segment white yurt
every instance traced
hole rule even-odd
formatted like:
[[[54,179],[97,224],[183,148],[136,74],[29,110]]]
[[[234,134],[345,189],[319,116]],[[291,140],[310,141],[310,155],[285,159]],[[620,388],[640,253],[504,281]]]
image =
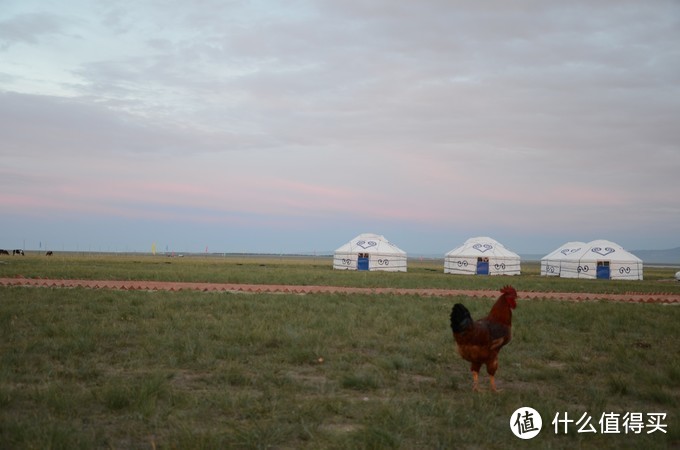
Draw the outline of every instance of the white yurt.
[[[355,270],[386,271],[394,271],[407,272],[407,254],[389,241],[382,235],[368,233],[364,233],[357,236],[347,243],[336,250],[334,254],[333,269]]]
[[[579,251],[564,256],[561,264],[560,277],[572,278],[628,280],[643,280],[643,264],[642,260],[624,249],[618,244],[605,240],[595,240],[588,243]]]
[[[566,256],[581,251],[588,244],[578,241],[574,241],[572,242],[567,242],[541,259],[541,275],[548,276],[559,276],[561,272],[561,268],[562,262]]]
[[[507,249],[503,245],[491,238],[487,237],[477,237],[468,239],[465,243],[445,254],[444,269],[444,273],[459,274],[500,275],[519,275],[521,270],[519,255]]]

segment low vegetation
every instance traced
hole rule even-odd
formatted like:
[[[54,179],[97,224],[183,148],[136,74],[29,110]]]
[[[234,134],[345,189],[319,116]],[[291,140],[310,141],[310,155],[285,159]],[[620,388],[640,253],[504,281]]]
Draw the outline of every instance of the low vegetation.
[[[405,296],[324,294],[320,295],[249,294],[0,287],[0,448],[201,448],[360,449],[405,448],[667,448],[680,444],[680,356],[678,348],[679,305],[594,302],[578,303],[520,299],[514,318],[513,341],[501,352],[497,394],[489,393],[486,373],[481,376],[482,392],[472,393],[469,366],[457,356],[447,319],[453,302],[465,302],[474,317],[485,315],[493,301],[460,297],[444,298]],[[313,285],[327,281],[364,284],[401,282],[412,288],[435,281],[445,288],[467,283],[476,288],[497,288],[500,282],[537,287],[546,280],[533,274],[497,279],[447,276],[435,271],[436,266],[422,261],[406,274],[334,273],[326,261],[307,261],[153,258],[104,258],[94,262],[86,257],[53,259],[27,257],[0,264],[0,277],[20,275],[65,278],[159,279],[229,281],[255,282],[271,278],[247,273],[265,271],[279,282],[297,283],[308,278]],[[599,421],[604,413],[630,413],[665,413],[665,432],[601,433]],[[535,408],[543,418],[543,431],[531,441],[516,439],[508,425],[513,412],[524,405]],[[567,433],[556,433],[551,422],[557,413],[577,420],[587,412],[597,433],[581,433],[573,422]],[[639,283],[678,288],[663,273]],[[586,286],[615,285],[603,281]]]
[[[331,257],[266,257],[200,256],[174,257],[143,255],[88,254],[66,253],[50,257],[27,253],[26,257],[10,256],[0,257],[0,277],[52,278],[64,279],[178,281],[255,284],[320,285],[360,287],[425,288],[454,289],[488,289],[497,290],[499,283],[511,281],[519,291],[537,291],[609,293],[642,292],[663,293],[676,293],[680,291],[680,284],[673,279],[678,268],[646,266],[643,281],[625,281],[579,280],[540,276],[540,264],[536,262],[523,262],[522,275],[513,277],[490,277],[449,275],[443,273],[443,260],[410,260],[408,273],[364,272],[333,270]]]

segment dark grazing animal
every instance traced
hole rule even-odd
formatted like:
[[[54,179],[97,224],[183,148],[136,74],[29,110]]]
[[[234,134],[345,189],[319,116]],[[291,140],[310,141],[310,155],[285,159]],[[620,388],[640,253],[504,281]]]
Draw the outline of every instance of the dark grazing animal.
[[[14,250],[13,251],[13,255],[19,255],[24,256],[24,251],[21,249],[16,249]]]

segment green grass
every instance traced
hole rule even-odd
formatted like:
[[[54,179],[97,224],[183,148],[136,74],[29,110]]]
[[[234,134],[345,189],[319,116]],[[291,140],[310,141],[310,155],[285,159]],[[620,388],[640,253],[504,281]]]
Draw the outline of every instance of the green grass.
[[[511,277],[464,276],[443,274],[443,260],[410,260],[408,273],[364,272],[333,270],[331,257],[294,258],[290,257],[249,257],[188,256],[183,258],[145,255],[87,254],[66,253],[48,257],[33,253],[26,256],[0,256],[0,277],[52,278],[61,279],[180,281],[256,284],[319,285],[366,287],[465,289],[488,289],[497,290],[502,283],[511,283],[520,291],[590,292],[595,293],[623,293],[630,292],[653,293],[680,293],[680,285],[673,277],[678,268],[645,267],[643,281],[611,281],[566,279],[540,276],[540,265],[536,262],[525,262],[522,266],[522,275]]]
[[[513,340],[501,353],[498,377],[499,394],[489,393],[486,373],[481,376],[482,392],[472,393],[468,365],[457,356],[447,321],[452,303],[464,301],[475,317],[486,313],[493,301],[465,298],[428,298],[380,295],[282,295],[0,287],[0,448],[215,448],[347,449],[418,448],[665,448],[680,444],[680,363],[677,328],[680,318],[680,305],[591,302],[587,304],[520,299],[514,318]],[[558,411],[576,418],[588,411],[596,427],[602,412],[667,412],[667,434],[579,434],[555,435],[550,422]],[[513,410],[528,405],[541,412],[545,431],[528,443],[513,437],[508,424]]]

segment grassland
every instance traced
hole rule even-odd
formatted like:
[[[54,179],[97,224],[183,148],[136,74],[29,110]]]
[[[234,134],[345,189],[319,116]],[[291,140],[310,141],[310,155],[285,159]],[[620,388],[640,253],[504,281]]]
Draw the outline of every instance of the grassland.
[[[187,292],[162,292],[0,287],[0,448],[233,448],[330,449],[395,448],[667,448],[680,445],[680,358],[677,325],[680,321],[680,305],[593,302],[587,304],[521,299],[514,317],[514,340],[502,352],[498,377],[499,395],[486,390],[473,394],[468,366],[457,356],[447,323],[452,303],[465,302],[475,317],[486,313],[492,301],[461,297],[445,298],[375,295],[278,295]],[[505,281],[534,291],[550,281],[550,290],[633,290],[627,283],[543,280],[534,268],[519,277],[497,279],[446,276],[434,262],[415,262],[407,274],[367,274],[329,271],[327,260],[247,259],[57,256],[52,259],[27,256],[0,264],[0,277],[21,275],[30,277],[352,285],[371,286],[496,288]],[[666,432],[631,434],[578,433],[574,424],[567,434],[556,434],[550,422],[558,411],[576,419],[588,412],[596,429],[602,413],[666,413]],[[508,426],[513,410],[528,405],[541,412],[545,428],[531,441],[516,439]],[[675,270],[654,269],[634,288],[677,292],[678,286],[669,280]]]
[[[522,276],[508,277],[484,277],[447,275],[443,273],[443,260],[410,260],[408,273],[362,272],[332,270],[332,259],[325,257],[308,258],[274,257],[215,257],[195,256],[182,258],[161,256],[137,255],[59,254],[52,257],[30,254],[24,257],[16,256],[0,257],[0,277],[54,278],[59,279],[178,281],[258,284],[315,285],[366,287],[466,289],[497,289],[499,283],[510,282],[520,291],[535,291],[613,293],[639,292],[670,293],[680,293],[680,285],[673,278],[677,268],[646,267],[644,281],[628,281],[604,282],[600,280],[579,280],[540,276],[540,267],[538,262],[522,263]]]

